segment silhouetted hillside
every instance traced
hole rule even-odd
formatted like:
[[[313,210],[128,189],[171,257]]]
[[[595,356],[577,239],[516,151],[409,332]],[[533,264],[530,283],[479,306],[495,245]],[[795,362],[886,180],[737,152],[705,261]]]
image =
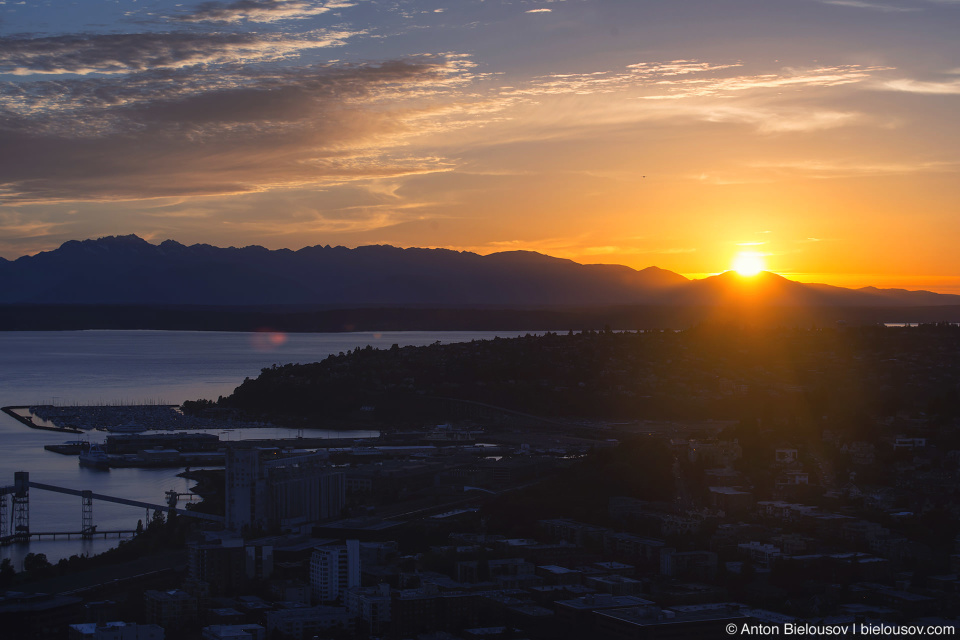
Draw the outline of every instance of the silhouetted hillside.
[[[378,330],[548,330],[686,328],[706,320],[782,326],[960,321],[960,296],[870,287],[858,290],[795,282],[768,272],[749,278],[730,272],[696,281],[654,266],[639,271],[622,265],[586,265],[533,252],[515,251],[483,255],[439,249],[403,249],[390,246],[343,247],[315,246],[297,250],[269,250],[262,247],[221,248],[200,244],[188,246],[169,240],[155,245],[133,235],[63,243],[59,249],[0,263],[0,330],[136,329],[324,332]]]
[[[621,333],[608,331],[560,334],[379,350],[367,347],[310,364],[293,364],[264,369],[257,379],[247,379],[219,405],[275,416],[293,416],[318,420],[347,418],[364,406],[376,407],[376,416],[383,422],[436,418],[444,420],[451,399],[483,403],[540,416],[597,418],[623,420],[664,418],[731,419],[762,415],[779,419],[850,422],[852,416],[926,415],[952,419],[960,413],[960,363],[955,356],[960,348],[960,327],[953,325],[926,325],[919,327],[846,327],[826,329],[748,329],[726,324],[708,324],[684,331]]]
[[[295,251],[285,250],[270,251],[262,247],[220,248],[204,245],[185,246],[169,240],[155,246],[133,235],[65,243],[57,250],[0,264],[0,303],[56,304],[249,305],[439,305],[504,304],[509,306],[643,302],[666,289],[688,282],[683,276],[655,268],[639,271],[615,265],[586,265],[529,252],[512,252],[486,256],[440,249],[401,249],[389,246],[367,246],[354,249],[314,246]]]
[[[121,305],[202,305],[206,307],[288,305],[339,307],[379,306],[492,306],[522,308],[554,306],[643,305],[696,306],[736,305],[799,306],[935,306],[960,304],[960,296],[868,288],[857,290],[797,283],[768,272],[748,279],[731,272],[696,281],[654,266],[639,271],[622,265],[585,265],[524,250],[483,255],[448,250],[370,246],[354,248],[316,246],[295,250],[269,250],[259,246],[222,248],[201,244],[186,246],[170,239],[156,246],[134,235],[66,242],[56,250],[0,263],[0,304]]]

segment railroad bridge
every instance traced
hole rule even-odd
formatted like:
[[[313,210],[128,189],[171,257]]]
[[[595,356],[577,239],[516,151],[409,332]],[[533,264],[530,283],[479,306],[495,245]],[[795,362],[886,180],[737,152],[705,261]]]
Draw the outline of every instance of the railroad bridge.
[[[107,531],[98,531],[93,522],[93,501],[96,500],[146,509],[148,522],[150,510],[159,511],[203,520],[223,525],[224,517],[177,508],[176,504],[180,494],[174,491],[168,492],[168,504],[162,505],[97,493],[91,491],[63,487],[30,481],[28,471],[19,471],[14,473],[14,484],[0,488],[0,544],[28,541],[33,538],[78,536],[82,538],[90,539],[96,536],[115,536],[120,537],[124,534],[132,534],[133,530]],[[81,498],[81,516],[80,529],[71,531],[48,531],[42,532],[30,531],[30,489],[77,496]],[[7,496],[12,498],[9,506]]]

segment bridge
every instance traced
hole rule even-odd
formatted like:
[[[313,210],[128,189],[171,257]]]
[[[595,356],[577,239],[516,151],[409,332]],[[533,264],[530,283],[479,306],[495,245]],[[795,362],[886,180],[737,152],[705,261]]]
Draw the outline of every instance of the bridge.
[[[97,531],[93,521],[93,500],[147,509],[148,519],[150,510],[176,514],[182,516],[198,519],[223,525],[224,517],[177,508],[176,504],[179,494],[174,491],[170,492],[168,504],[164,505],[95,493],[89,490],[82,490],[29,481],[29,472],[20,471],[14,473],[14,485],[0,487],[0,544],[27,541],[32,538],[37,538],[61,536],[67,537],[78,536],[87,539],[102,535],[106,537],[115,535],[119,537],[133,531]],[[81,516],[80,529],[76,531],[46,532],[31,532],[29,510],[30,489],[76,496],[81,497]],[[12,496],[12,512],[8,512],[7,496]]]

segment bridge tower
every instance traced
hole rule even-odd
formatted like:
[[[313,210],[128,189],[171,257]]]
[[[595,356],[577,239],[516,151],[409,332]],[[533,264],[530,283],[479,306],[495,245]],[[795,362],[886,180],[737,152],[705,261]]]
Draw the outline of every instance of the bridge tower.
[[[10,524],[7,503],[6,493],[0,493],[0,538],[8,535]]]
[[[92,506],[93,502],[92,491],[88,490],[83,490],[81,495],[82,501],[82,518],[81,527],[82,537],[86,539],[92,538],[95,530],[93,523],[93,511]]]
[[[17,539],[24,540],[29,540],[30,535],[29,518],[29,472],[23,471],[15,472],[13,502],[13,534]]]

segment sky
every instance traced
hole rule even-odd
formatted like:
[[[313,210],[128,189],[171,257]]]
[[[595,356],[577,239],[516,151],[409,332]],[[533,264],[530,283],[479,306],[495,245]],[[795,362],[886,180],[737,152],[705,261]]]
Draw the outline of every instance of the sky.
[[[526,249],[585,263],[618,263],[640,268],[654,265],[694,277],[725,271],[742,252],[756,255],[768,269],[797,280],[857,287],[870,285],[960,293],[960,125],[960,0],[248,0],[203,2],[156,0],[0,0],[0,256],[9,259],[55,248],[66,240],[135,233],[148,240],[296,249],[311,245],[439,247],[482,253]]]

